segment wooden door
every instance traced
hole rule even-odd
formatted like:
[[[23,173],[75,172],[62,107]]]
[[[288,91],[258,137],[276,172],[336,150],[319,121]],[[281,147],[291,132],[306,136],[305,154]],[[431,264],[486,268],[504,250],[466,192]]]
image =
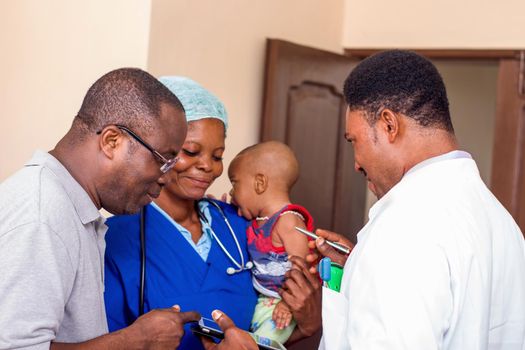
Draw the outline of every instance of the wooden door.
[[[294,202],[305,206],[313,215],[316,227],[332,230],[346,235],[355,243],[357,231],[363,226],[366,191],[366,184],[363,176],[354,171],[353,151],[344,138],[346,107],[342,91],[344,81],[348,74],[358,61],[341,55],[295,44],[286,41],[269,39],[267,43],[266,69],[261,134],[261,141],[277,140],[288,144],[294,151],[300,163],[300,177],[291,194]]]
[[[494,141],[491,187],[495,195],[509,211],[517,222],[523,232],[525,232],[525,80],[525,51],[521,51],[518,57],[501,59],[498,78],[497,105]]]

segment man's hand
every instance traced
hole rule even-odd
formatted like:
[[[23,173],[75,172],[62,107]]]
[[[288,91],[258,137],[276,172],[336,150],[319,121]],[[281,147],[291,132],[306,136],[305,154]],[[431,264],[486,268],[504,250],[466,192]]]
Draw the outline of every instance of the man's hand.
[[[313,265],[323,256],[329,257],[334,262],[342,266],[344,266],[349,255],[340,252],[327,244],[326,245],[325,239],[338,243],[347,247],[352,250],[354,246],[347,238],[339,234],[329,231],[321,229],[317,229],[315,233],[320,237],[317,240],[308,242],[310,248],[315,250],[306,257],[306,260]],[[312,266],[310,269],[310,273],[317,274],[316,266]]]
[[[290,308],[297,325],[296,329],[300,331],[303,338],[312,335],[321,328],[321,285],[317,277],[309,273],[307,264],[304,259],[294,256],[288,258],[293,264],[292,269],[285,274],[286,279],[280,292],[282,298]]]
[[[167,349],[172,350],[177,348],[184,333],[183,326],[187,322],[200,320],[200,316],[198,312],[180,312],[180,307],[176,305],[171,308],[153,310],[141,316],[131,325],[118,331],[106,334],[96,338],[80,343],[63,343],[51,342],[50,350],[89,350],[93,349],[102,350],[122,350],[135,349],[162,350]]]
[[[211,339],[205,337],[201,337],[202,342],[206,350],[258,350],[258,346],[252,337],[246,332],[236,327],[230,318],[219,310],[212,311],[212,316],[214,320],[219,326],[224,333],[224,339],[218,344],[214,343]]]
[[[131,325],[127,328],[123,330],[132,342],[129,344],[137,345],[144,344],[143,349],[175,349],[179,346],[181,339],[184,334],[183,325],[188,322],[193,321],[197,321],[201,318],[198,312],[180,312],[180,308],[177,305],[171,308],[153,310],[141,316]]]

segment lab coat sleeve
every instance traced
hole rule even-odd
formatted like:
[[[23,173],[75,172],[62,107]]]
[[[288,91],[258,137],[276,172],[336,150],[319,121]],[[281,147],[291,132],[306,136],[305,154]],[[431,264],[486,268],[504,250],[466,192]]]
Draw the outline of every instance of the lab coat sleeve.
[[[421,349],[430,350],[443,348],[443,336],[448,328],[453,307],[453,297],[451,291],[451,281],[447,259],[442,249],[418,238],[418,232],[410,232],[410,228],[403,232],[404,228],[395,229],[391,228],[383,235],[362,256],[351,283],[356,284],[347,295],[351,317],[348,321],[347,341],[352,349],[371,350]]]

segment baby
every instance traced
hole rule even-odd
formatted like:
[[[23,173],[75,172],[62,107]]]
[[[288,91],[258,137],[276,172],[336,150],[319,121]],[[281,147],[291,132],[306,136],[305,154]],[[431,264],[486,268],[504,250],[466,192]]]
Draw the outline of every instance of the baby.
[[[247,230],[248,251],[254,264],[252,271],[254,288],[260,293],[252,321],[251,329],[254,333],[284,343],[290,336],[295,326],[289,306],[279,297],[278,291],[284,281],[284,274],[292,267],[287,257],[292,255],[305,258],[309,251],[307,237],[295,230],[295,226],[313,231],[313,219],[306,209],[298,205],[291,204],[289,193],[299,174],[298,161],[290,148],[283,143],[272,141],[254,145],[243,150],[234,158],[229,167],[228,174],[233,187],[230,192],[232,203],[238,206],[238,213],[252,222]]]

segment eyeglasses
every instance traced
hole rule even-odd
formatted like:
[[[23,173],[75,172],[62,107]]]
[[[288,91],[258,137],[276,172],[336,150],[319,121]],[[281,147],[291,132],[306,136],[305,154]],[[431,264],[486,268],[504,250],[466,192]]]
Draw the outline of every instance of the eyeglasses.
[[[132,131],[128,128],[124,126],[115,124],[116,127],[124,131],[128,134],[147,149],[163,164],[160,168],[160,171],[164,174],[171,170],[178,161],[177,156],[171,159],[167,159],[163,156],[156,150]],[[97,134],[101,134],[102,130],[97,132]]]

